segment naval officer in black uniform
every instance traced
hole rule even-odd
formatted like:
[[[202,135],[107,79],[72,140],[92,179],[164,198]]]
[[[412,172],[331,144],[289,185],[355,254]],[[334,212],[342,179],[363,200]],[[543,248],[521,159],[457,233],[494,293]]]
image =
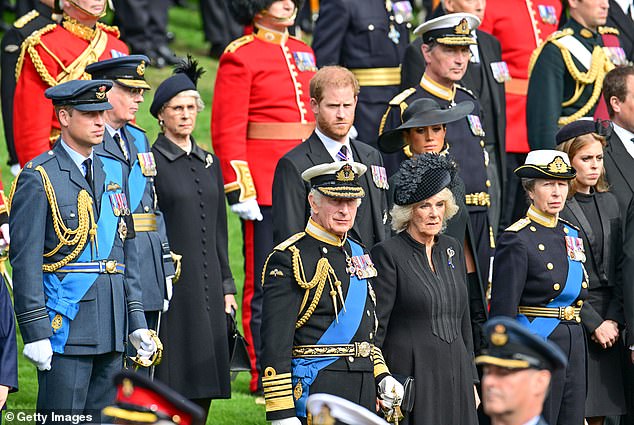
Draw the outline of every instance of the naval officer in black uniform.
[[[493,277],[490,316],[507,316],[515,318],[529,328],[531,332],[555,343],[567,354],[568,366],[553,373],[552,387],[544,406],[543,417],[552,425],[583,424],[586,389],[586,360],[585,337],[579,313],[587,295],[588,280],[583,264],[585,257],[583,242],[576,227],[559,218],[559,212],[564,208],[568,191],[568,181],[576,176],[566,153],[552,150],[531,151],[527,156],[525,164],[515,170],[531,200],[531,204],[526,216],[512,225],[500,236],[493,266]]]
[[[448,152],[453,155],[458,165],[459,174],[465,183],[465,200],[469,213],[476,249],[476,254],[482,281],[487,283],[491,253],[494,245],[492,229],[489,223],[488,210],[491,203],[489,192],[491,183],[487,175],[488,158],[485,149],[485,133],[481,118],[481,105],[472,92],[458,84],[466,71],[471,53],[468,46],[477,44],[472,32],[481,23],[476,16],[466,13],[454,13],[428,21],[417,28],[414,32],[422,37],[423,43],[422,49],[427,65],[419,84],[404,91],[392,99],[383,119],[381,133],[396,128],[402,124],[402,112],[414,101],[421,98],[432,98],[443,108],[451,108],[464,101],[471,101],[474,105],[473,111],[464,118],[447,124],[445,139],[448,145]],[[396,170],[388,170],[388,174],[393,174]]]
[[[273,425],[288,425],[306,423],[306,401],[310,393],[326,393],[337,395],[374,411],[378,394],[385,409],[390,410],[396,393],[402,400],[403,388],[390,374],[379,348],[374,346],[377,323],[375,312],[376,299],[370,279],[376,275],[376,270],[367,252],[360,243],[347,236],[352,227],[360,200],[366,194],[358,179],[367,170],[365,165],[354,162],[335,162],[313,166],[302,173],[302,178],[310,183],[312,188],[308,197],[311,209],[311,216],[304,231],[294,235],[277,246],[267,259],[262,275],[264,291],[262,328],[262,381],[266,403],[267,420],[273,421]]]

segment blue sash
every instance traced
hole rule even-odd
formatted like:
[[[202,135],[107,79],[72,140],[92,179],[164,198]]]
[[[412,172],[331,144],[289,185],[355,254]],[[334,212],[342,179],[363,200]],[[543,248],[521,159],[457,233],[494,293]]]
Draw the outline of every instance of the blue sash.
[[[350,283],[345,302],[345,310],[339,311],[338,322],[334,320],[316,344],[321,345],[346,344],[350,342],[356,333],[363,317],[367,295],[367,281],[356,276],[350,276]],[[318,357],[316,358],[298,358],[292,359],[292,379],[293,389],[301,380],[302,392],[301,397],[295,401],[296,417],[306,417],[306,405],[310,386],[314,381],[320,370],[328,366],[337,360],[337,357]],[[353,256],[362,256],[364,252],[360,245],[348,239]]]
[[[64,347],[68,338],[70,323],[76,316],[79,310],[79,302],[85,295],[98,277],[99,273],[68,273],[60,280],[54,271],[53,273],[43,273],[44,288],[47,299],[46,307],[51,321],[57,314],[61,315],[62,321],[61,327],[55,330],[50,338],[53,351],[59,353],[64,353]],[[117,232],[118,217],[114,215],[109,196],[112,193],[121,193],[121,187],[115,191],[104,191],[101,200],[96,238],[99,248],[98,258],[92,258],[92,250],[89,242],[75,262],[87,262],[107,259],[112,249]],[[121,165],[116,160],[100,156],[106,177],[105,182],[116,182],[123,188]]]
[[[146,188],[146,178],[143,174],[139,163],[138,156],[133,161],[128,180],[129,202],[130,211],[133,212],[138,208]],[[126,128],[135,140],[133,141],[138,152],[142,153],[146,152],[145,142],[144,144],[145,137],[144,133],[133,126],[127,125]]]
[[[581,283],[583,279],[583,267],[580,261],[573,260],[567,255],[568,267],[567,278],[562,292],[552,301],[545,306],[549,308],[554,308],[570,306],[578,296],[581,290]],[[547,339],[561,321],[557,318],[536,317],[530,322],[524,314],[517,314],[517,320],[524,325],[533,333]],[[578,231],[564,223],[564,227],[568,229],[567,235],[573,237],[578,237]]]

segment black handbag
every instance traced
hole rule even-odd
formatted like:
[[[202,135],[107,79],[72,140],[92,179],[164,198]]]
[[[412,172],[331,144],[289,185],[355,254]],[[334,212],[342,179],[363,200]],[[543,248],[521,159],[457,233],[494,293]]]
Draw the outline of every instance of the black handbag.
[[[410,413],[413,409],[415,393],[415,378],[411,376],[404,376],[395,374],[393,377],[404,386],[404,395],[400,406],[402,412]]]
[[[250,361],[247,349],[247,343],[246,341],[239,331],[236,320],[236,313],[234,309],[232,309],[232,314],[227,314],[228,326],[229,349],[230,357],[230,371],[233,372],[250,371],[251,369]]]

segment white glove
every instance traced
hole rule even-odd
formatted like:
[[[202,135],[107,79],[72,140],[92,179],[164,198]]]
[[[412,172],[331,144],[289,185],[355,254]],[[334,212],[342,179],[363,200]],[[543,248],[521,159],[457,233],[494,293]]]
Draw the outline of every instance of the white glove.
[[[301,425],[301,421],[296,417],[289,417],[291,418],[287,418],[279,420],[273,420],[270,425]]]
[[[171,302],[164,298],[163,303],[162,313],[166,313],[169,309],[170,303]]]
[[[129,340],[137,350],[137,356],[148,359],[156,352],[157,348],[155,341],[151,337],[148,329],[142,329],[144,328],[133,331],[129,336]]]
[[[24,344],[23,355],[37,367],[41,371],[50,370],[53,353],[51,341],[47,338]]]
[[[244,220],[252,220],[262,221],[263,219],[261,212],[256,199],[252,199],[231,205],[231,211],[237,215]]]
[[[393,377],[388,375],[380,381],[378,390],[379,396],[383,401],[383,405],[387,410],[392,408],[395,395],[402,401],[404,394],[404,389],[402,385]]]
[[[164,299],[162,312],[164,313],[168,311],[171,299],[172,299],[173,293],[173,278],[171,277],[167,277],[166,280],[166,299]]]
[[[0,239],[4,239],[7,245],[10,244],[9,226],[8,222],[4,224],[0,225]]]

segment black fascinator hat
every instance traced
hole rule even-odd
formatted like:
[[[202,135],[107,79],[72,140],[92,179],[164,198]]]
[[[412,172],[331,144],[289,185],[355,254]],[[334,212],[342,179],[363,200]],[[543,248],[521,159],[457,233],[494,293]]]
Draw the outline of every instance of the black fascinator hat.
[[[395,183],[394,201],[396,205],[410,205],[421,201],[427,199],[436,194],[446,187],[450,187],[457,173],[457,168],[455,162],[448,156],[435,153],[425,153],[413,157],[403,162],[400,167],[398,176]]]
[[[181,61],[174,69],[174,75],[163,81],[156,90],[150,109],[151,114],[158,119],[158,113],[165,103],[181,92],[189,90],[196,90],[197,81],[205,71],[191,55],[188,55],[186,60]]]

